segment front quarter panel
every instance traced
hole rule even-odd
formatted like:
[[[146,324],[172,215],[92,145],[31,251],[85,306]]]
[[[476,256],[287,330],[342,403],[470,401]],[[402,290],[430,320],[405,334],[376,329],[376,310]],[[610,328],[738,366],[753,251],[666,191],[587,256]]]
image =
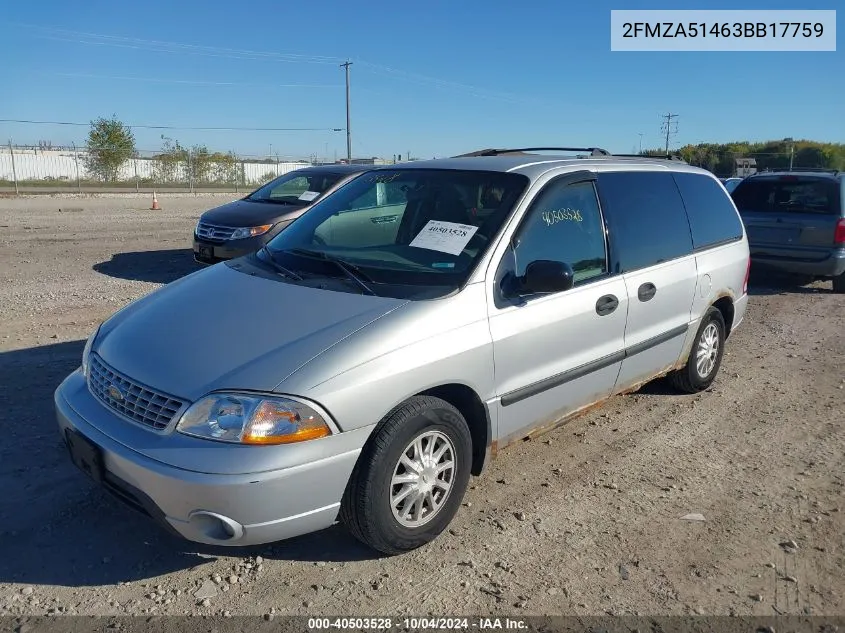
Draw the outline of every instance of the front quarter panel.
[[[493,397],[493,352],[486,314],[483,284],[472,284],[455,296],[444,299],[411,303],[367,327],[301,369],[277,386],[276,391],[305,397],[317,402],[329,412],[342,430],[347,431],[375,424],[394,407],[413,395],[444,384],[457,383],[473,389],[483,402]]]

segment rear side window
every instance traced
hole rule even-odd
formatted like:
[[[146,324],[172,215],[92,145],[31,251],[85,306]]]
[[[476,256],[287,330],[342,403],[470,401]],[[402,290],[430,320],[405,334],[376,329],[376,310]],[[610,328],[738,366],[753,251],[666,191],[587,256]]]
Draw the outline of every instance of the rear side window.
[[[679,173],[673,175],[675,181],[681,194],[688,215],[692,238],[693,248],[699,249],[740,239],[743,233],[742,224],[729,197],[716,180],[705,175],[693,173]]]
[[[745,180],[731,193],[735,203],[740,212],[747,211],[779,213],[798,213],[839,214],[841,209],[841,198],[839,182],[829,178],[815,178],[811,176],[801,176],[785,175],[784,176],[753,178]]]
[[[690,227],[680,194],[671,173],[667,172],[605,172],[598,175],[599,194],[601,198],[612,245],[613,272],[623,273],[653,265],[690,254],[692,250]]]

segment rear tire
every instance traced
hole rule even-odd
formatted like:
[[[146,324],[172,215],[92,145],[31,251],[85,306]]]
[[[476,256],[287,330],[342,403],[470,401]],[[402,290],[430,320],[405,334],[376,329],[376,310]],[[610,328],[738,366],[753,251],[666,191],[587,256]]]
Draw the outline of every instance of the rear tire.
[[[720,311],[714,307],[710,307],[704,316],[698,330],[685,366],[669,375],[669,379],[672,385],[680,391],[691,394],[700,392],[708,388],[715,379],[721,364],[726,336],[726,328],[724,319]]]
[[[378,425],[362,451],[344,494],[340,511],[340,519],[357,539],[377,551],[391,555],[415,549],[432,541],[446,528],[458,511],[469,481],[472,457],[472,440],[467,422],[457,409],[442,399],[429,396],[415,396],[393,409]]]
[[[844,273],[832,278],[833,292],[839,294],[845,293],[845,273]]]

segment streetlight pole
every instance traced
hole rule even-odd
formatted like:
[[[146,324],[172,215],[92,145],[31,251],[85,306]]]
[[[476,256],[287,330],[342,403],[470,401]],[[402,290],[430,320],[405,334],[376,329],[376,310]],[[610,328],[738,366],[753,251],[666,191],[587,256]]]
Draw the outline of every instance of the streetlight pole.
[[[790,156],[789,171],[792,171],[793,167],[794,151],[794,140],[792,137],[788,137],[783,140],[790,143]]]
[[[347,61],[339,66],[345,68],[346,98],[346,124],[347,146],[347,158],[350,164],[352,160],[351,137],[350,108],[350,71],[349,69],[352,64],[352,62]]]

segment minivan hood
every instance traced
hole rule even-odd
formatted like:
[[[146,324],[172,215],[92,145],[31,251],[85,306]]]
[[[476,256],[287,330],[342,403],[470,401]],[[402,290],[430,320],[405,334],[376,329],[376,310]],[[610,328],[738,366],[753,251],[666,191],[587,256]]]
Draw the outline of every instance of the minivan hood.
[[[273,223],[278,220],[298,216],[308,204],[284,204],[253,202],[248,200],[237,200],[212,209],[205,212],[201,215],[201,221],[224,226],[237,227],[256,226]]]
[[[404,304],[406,300],[355,294],[300,286],[238,272],[225,264],[217,264],[174,282],[129,305],[103,324],[93,349],[104,361],[129,378],[150,387],[184,399],[195,400],[215,389],[240,389],[270,391],[297,369],[354,332]]]

